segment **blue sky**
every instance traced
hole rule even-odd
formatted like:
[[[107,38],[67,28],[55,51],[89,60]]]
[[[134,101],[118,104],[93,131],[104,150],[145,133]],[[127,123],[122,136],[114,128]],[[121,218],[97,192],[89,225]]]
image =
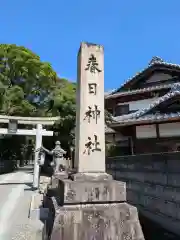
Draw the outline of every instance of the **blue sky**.
[[[146,66],[152,57],[152,56],[157,55],[170,62],[176,63],[180,63],[180,0],[174,0],[171,1],[155,0],[148,1],[140,0],[66,0],[6,0],[1,1],[0,14],[1,18],[0,31],[0,43],[14,43],[18,45],[23,45],[37,53],[43,61],[47,61],[51,63],[54,69],[59,75],[72,81],[76,81],[76,61],[77,53],[81,41],[86,41],[104,45],[105,51],[105,90],[112,89],[117,87],[124,81]]]

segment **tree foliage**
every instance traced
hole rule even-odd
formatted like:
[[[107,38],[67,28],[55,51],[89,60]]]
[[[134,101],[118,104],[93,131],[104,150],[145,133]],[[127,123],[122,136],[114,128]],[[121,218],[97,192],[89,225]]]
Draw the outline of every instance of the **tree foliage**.
[[[75,118],[75,84],[71,83],[65,79],[59,79],[49,63],[41,61],[40,57],[27,48],[11,44],[0,44],[0,114],[4,115],[21,116],[60,116],[61,118],[59,122],[54,127],[54,129],[57,133],[58,137],[65,140],[67,147],[67,141],[68,143],[71,129],[74,128]],[[13,137],[10,141],[16,144],[27,141],[22,137],[16,143]],[[48,137],[48,146],[50,142],[54,142],[54,139]],[[19,145],[15,147],[19,150]]]
[[[60,116],[60,121],[53,126],[53,130],[57,133],[56,136],[62,143],[62,144],[66,149],[72,142],[72,133],[75,126],[75,119],[76,105],[75,100],[76,84],[72,83],[65,79],[58,78],[55,72],[49,63],[41,61],[40,57],[27,48],[11,44],[0,44],[0,114],[6,115],[23,116]],[[45,139],[49,148],[54,143],[55,139]],[[111,117],[109,113],[105,111],[106,124],[111,121]],[[25,142],[23,136],[19,142]],[[11,140],[11,142],[16,140]]]
[[[29,50],[23,47],[10,44],[0,44],[0,109],[0,113],[10,115],[33,116],[39,115],[43,113],[39,109],[43,108],[45,103],[47,100],[49,95],[53,89],[57,80],[57,77],[50,64],[46,62],[42,62],[36,54]]]
[[[57,134],[57,138],[62,142],[62,145],[66,145],[66,147],[68,147],[67,145],[71,144],[72,140],[71,130],[74,129],[75,125],[76,105],[75,95],[76,93],[76,87],[75,83],[70,82],[65,79],[58,79],[56,87],[52,93],[51,98],[49,102],[49,107],[48,111],[49,115],[56,116],[60,116],[60,121],[55,124],[53,128],[54,128],[54,132],[58,133]]]

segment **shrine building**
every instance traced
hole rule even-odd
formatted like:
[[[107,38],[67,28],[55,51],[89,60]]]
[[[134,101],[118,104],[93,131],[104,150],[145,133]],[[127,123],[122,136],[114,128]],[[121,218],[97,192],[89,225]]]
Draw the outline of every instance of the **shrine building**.
[[[153,57],[148,66],[129,79],[116,90],[105,95],[105,107],[112,115],[112,121],[106,127],[106,143],[113,143],[118,147],[120,155],[130,155],[147,153],[171,152],[180,150],[180,65],[166,62],[158,57]]]

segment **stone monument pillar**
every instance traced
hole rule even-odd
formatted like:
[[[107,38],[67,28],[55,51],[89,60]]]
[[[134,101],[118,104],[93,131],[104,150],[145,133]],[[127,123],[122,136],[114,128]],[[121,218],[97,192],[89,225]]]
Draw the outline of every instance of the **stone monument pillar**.
[[[69,179],[58,179],[58,183],[51,199],[55,214],[54,223],[51,236],[51,240],[116,240],[124,240],[128,239],[135,240],[144,240],[143,234],[141,228],[138,217],[138,213],[136,208],[126,203],[126,186],[124,182],[113,180],[111,175],[105,173],[105,138],[104,115],[104,51],[102,46],[88,43],[82,43],[78,55],[78,74],[77,97],[77,103],[75,157],[75,163],[76,173]]]
[[[104,112],[104,51],[103,46],[84,43],[82,43],[79,51],[78,58],[78,73],[77,80],[78,78],[77,89],[77,98],[76,102],[77,104],[76,123],[75,142],[76,146],[75,151],[75,166],[78,172],[82,173],[86,172],[87,173],[105,173],[105,135]]]

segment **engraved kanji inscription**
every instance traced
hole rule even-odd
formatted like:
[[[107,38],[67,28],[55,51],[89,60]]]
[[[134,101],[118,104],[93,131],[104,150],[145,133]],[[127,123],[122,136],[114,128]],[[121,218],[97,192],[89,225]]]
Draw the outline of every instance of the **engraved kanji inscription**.
[[[94,143],[91,138],[92,137],[88,137],[88,140],[86,144],[85,145],[85,149],[83,153],[84,154],[88,153],[86,154],[90,155],[92,153],[90,152],[101,151],[100,145],[100,141],[99,143],[97,135],[94,135]]]
[[[88,109],[85,113],[85,117],[84,120],[88,119],[89,124],[90,122],[91,117],[93,117],[93,111],[91,107],[89,106],[88,105]]]
[[[97,125],[97,120],[100,116],[100,112],[102,111],[99,110],[97,105],[94,105],[93,117],[95,120]]]
[[[92,107],[88,106],[88,110],[85,112],[85,116],[84,120],[88,119],[88,123],[90,123],[91,118],[94,119],[95,119],[97,125],[97,120],[100,116],[100,112],[102,111],[99,110],[97,105],[94,105],[94,106],[93,110]]]
[[[89,59],[88,58],[88,63],[85,69],[85,70],[89,70],[91,73],[95,73],[98,72],[98,73],[102,71],[98,68],[98,64],[96,58],[92,53]]]
[[[90,83],[88,84],[89,88],[89,94],[93,94],[96,95],[97,91],[97,84],[95,83]]]
[[[97,151],[101,151],[101,148],[97,146],[100,146],[100,141],[99,143],[97,135],[94,135],[94,144],[93,142],[94,148],[93,147],[92,152]]]
[[[93,113],[91,112],[93,112],[91,107],[89,106],[88,105],[88,109],[85,113],[85,117],[84,120],[88,119],[88,123],[90,123],[90,120],[92,116],[93,118]]]

